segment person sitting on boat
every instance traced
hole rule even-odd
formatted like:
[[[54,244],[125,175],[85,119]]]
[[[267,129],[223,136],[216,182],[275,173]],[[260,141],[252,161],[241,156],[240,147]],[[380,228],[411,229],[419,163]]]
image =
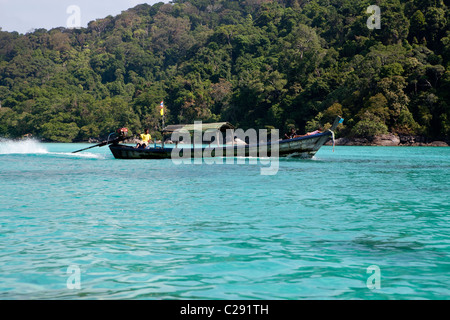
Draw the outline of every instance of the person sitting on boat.
[[[295,128],[291,128],[291,130],[289,134],[285,134],[285,138],[288,139],[292,139],[297,135],[296,132]]]
[[[140,136],[141,142],[137,144],[136,148],[145,148],[149,143],[151,139],[151,135],[149,134],[149,130],[147,127],[145,130],[145,133],[140,134]]]

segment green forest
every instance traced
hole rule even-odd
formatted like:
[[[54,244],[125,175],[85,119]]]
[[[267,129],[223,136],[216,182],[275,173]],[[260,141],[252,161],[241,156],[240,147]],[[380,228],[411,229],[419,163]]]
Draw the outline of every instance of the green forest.
[[[196,119],[206,122],[227,121],[240,128],[277,128],[284,133],[294,126],[302,133],[320,126],[328,127],[337,114],[346,119],[338,134],[350,137],[368,137],[382,134],[415,135],[448,140],[450,136],[450,18],[447,1],[439,0],[211,0],[177,0],[170,3],[144,4],[129,9],[116,16],[109,16],[89,23],[87,27],[77,29],[57,28],[50,30],[40,29],[24,34],[0,31],[0,137],[15,138],[30,134],[45,141],[72,142],[104,137],[120,127],[127,127],[133,133],[141,133],[146,126],[157,139],[161,126],[160,101],[166,106],[166,124],[191,123]],[[368,29],[367,22],[371,14],[366,11],[371,4],[381,8],[381,25],[379,29]]]

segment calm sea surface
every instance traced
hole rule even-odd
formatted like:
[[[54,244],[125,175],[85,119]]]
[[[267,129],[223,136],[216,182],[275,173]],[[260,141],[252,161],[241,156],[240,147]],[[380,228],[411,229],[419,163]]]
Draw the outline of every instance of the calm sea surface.
[[[336,147],[323,147],[313,160],[280,159],[277,175],[261,175],[262,164],[175,165],[171,160],[115,160],[107,147],[91,149],[77,154],[70,153],[90,144],[43,144],[35,142],[0,142],[0,299],[329,299],[450,299],[450,148],[408,147]]]

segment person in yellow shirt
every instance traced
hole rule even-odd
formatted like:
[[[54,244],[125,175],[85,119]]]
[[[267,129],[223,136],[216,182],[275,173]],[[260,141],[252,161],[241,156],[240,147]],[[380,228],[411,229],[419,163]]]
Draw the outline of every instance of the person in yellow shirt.
[[[149,143],[151,139],[151,135],[149,133],[149,129],[146,128],[145,131],[145,133],[140,134],[141,143],[138,143],[137,148],[145,148]]]

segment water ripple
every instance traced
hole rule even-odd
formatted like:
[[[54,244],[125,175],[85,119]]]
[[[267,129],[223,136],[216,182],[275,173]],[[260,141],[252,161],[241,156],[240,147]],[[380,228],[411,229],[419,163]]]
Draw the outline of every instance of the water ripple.
[[[444,200],[449,192],[450,156],[447,148],[365,148],[339,147],[333,154],[330,147],[322,149],[314,161],[288,159],[280,161],[280,172],[275,176],[261,176],[258,165],[195,165],[177,166],[168,161],[120,161],[101,150],[82,156],[69,155],[79,145],[37,145],[47,151],[42,153],[16,154],[3,152],[0,157],[0,177],[4,189],[0,197],[0,299],[316,299],[446,299],[450,293],[448,288],[450,260],[449,204]],[[381,271],[381,288],[373,291],[367,288],[367,267],[377,264]],[[81,289],[68,290],[68,266],[79,266]]]

